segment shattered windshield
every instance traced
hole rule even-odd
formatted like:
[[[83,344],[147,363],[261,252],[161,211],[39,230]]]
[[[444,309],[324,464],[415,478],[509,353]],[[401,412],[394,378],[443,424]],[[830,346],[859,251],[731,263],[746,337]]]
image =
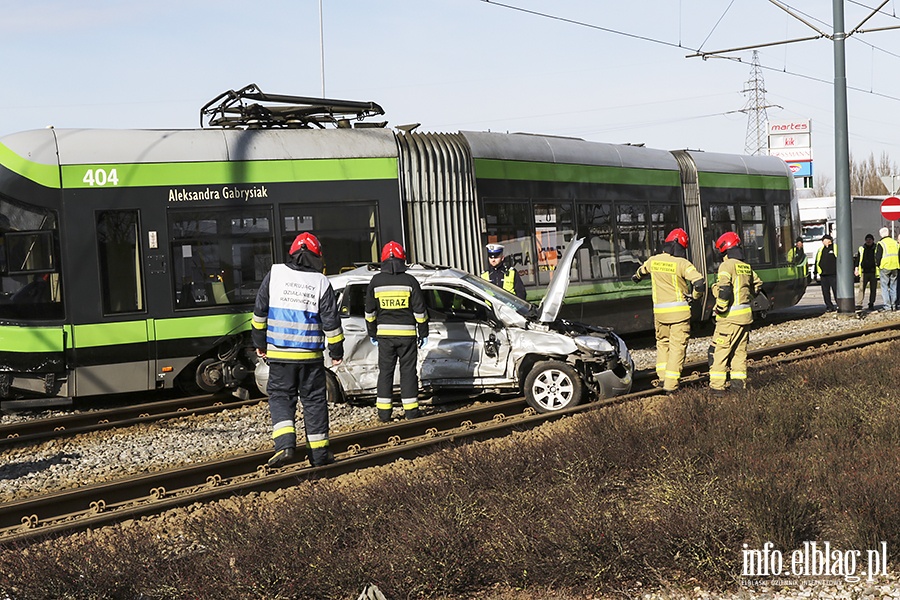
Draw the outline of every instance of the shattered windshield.
[[[525,300],[519,298],[513,294],[495,286],[488,281],[481,278],[466,274],[462,279],[481,291],[484,298],[489,299],[493,302],[500,302],[507,305],[523,316],[527,317],[535,315],[535,306]]]

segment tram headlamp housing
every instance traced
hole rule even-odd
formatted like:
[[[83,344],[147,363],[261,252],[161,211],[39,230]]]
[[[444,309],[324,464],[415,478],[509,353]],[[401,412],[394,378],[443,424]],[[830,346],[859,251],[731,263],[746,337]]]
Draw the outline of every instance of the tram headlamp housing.
[[[574,338],[575,345],[583,351],[594,354],[602,354],[614,352],[616,348],[606,339],[601,337],[589,336],[578,336]]]

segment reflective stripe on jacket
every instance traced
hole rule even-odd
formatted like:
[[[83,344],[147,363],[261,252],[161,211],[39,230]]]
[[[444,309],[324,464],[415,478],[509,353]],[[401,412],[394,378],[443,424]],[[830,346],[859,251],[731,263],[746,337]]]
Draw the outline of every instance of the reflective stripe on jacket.
[[[417,279],[408,273],[384,270],[384,265],[383,270],[372,278],[366,292],[365,309],[368,336],[401,337],[423,338],[428,336],[428,316],[423,294]]]
[[[719,267],[716,283],[713,290],[716,296],[716,319],[736,324],[747,324],[752,323],[753,319],[751,304],[753,297],[762,290],[762,281],[748,263],[732,258],[727,257]],[[731,300],[723,296],[722,292],[727,288],[731,288]]]
[[[667,324],[680,322],[690,318],[691,312],[688,298],[699,298],[706,289],[705,279],[687,258],[673,256],[664,252],[651,257],[638,268],[637,274],[641,276],[650,274],[654,317],[658,322]]]

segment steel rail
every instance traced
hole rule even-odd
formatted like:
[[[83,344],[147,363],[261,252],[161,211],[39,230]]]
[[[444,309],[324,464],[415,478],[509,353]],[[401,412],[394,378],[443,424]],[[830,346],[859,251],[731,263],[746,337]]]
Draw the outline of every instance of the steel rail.
[[[68,490],[0,505],[0,544],[36,539],[160,513],[168,509],[254,491],[269,491],[291,486],[302,480],[336,476],[366,467],[389,463],[401,457],[411,458],[468,440],[498,437],[514,430],[528,429],[549,421],[615,404],[628,402],[658,394],[659,390],[651,387],[631,394],[544,414],[536,414],[522,398],[487,404],[335,436],[331,446],[341,460],[329,466],[310,468],[304,462],[273,470],[263,466],[271,451],[254,452],[217,461]],[[749,353],[751,369],[900,339],[900,324],[846,332],[815,340],[806,340],[755,350]],[[705,361],[685,365],[685,372],[694,371],[683,380],[687,386],[707,380]],[[655,373],[643,371],[640,379],[649,381]]]
[[[75,413],[55,417],[25,420],[0,426],[0,448],[24,442],[31,442],[95,431],[107,430],[122,427],[193,415],[208,414],[258,404],[260,399],[243,400],[235,397],[224,398],[220,395],[201,395],[139,404],[100,410]]]

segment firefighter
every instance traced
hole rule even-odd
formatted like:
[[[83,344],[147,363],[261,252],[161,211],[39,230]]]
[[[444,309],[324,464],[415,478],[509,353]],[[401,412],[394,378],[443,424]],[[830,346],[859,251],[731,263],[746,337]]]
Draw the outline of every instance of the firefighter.
[[[295,419],[298,397],[302,405],[308,457],[313,467],[335,462],[329,447],[329,421],[327,401],[325,365],[323,359],[326,340],[332,365],[341,364],[343,356],[343,335],[335,294],[328,279],[323,274],[324,267],[320,243],[313,234],[305,232],[297,236],[290,247],[288,259],[282,264],[273,265],[263,280],[258,292],[252,320],[251,336],[258,356],[268,359],[269,371],[267,387],[269,409],[272,421],[275,453],[266,464],[271,467],[280,467],[294,460],[296,441]]]
[[[365,317],[370,340],[378,347],[377,414],[380,421],[387,422],[391,420],[393,383],[395,367],[399,360],[401,399],[406,419],[413,419],[420,415],[418,400],[417,349],[427,344],[428,326],[428,315],[422,292],[417,280],[407,272],[405,251],[399,243],[390,240],[383,248],[381,255],[381,271],[372,278],[367,289],[365,304]]]
[[[480,275],[483,279],[488,280],[495,285],[502,288],[523,300],[527,297],[524,283],[515,268],[504,264],[504,246],[499,244],[491,243],[486,246],[488,261],[488,268]]]
[[[715,394],[726,393],[726,382],[730,368],[731,389],[738,391],[745,389],[747,376],[746,363],[749,327],[753,320],[751,301],[762,289],[762,281],[749,265],[745,262],[739,236],[733,232],[726,232],[719,237],[714,247],[725,256],[718,270],[717,280],[713,287],[713,292],[716,298],[714,309],[716,316],[716,325],[710,348],[710,386]]]
[[[671,231],[665,239],[662,252],[651,257],[637,269],[632,278],[633,282],[640,282],[644,275],[650,275],[651,279],[657,353],[656,371],[666,393],[674,393],[678,388],[690,333],[691,301],[702,297],[706,290],[706,280],[686,257],[686,249],[689,241],[687,233],[681,227]]]

